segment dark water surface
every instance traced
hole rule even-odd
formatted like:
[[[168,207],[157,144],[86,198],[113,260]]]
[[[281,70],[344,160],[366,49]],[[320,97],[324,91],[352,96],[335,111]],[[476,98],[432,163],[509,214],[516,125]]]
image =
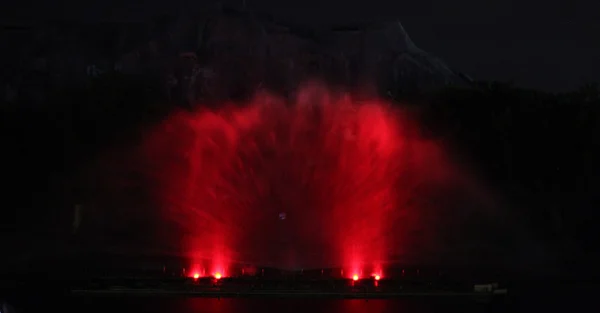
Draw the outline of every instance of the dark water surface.
[[[251,312],[285,312],[296,313],[305,312],[312,313],[325,312],[329,313],[356,312],[380,313],[387,312],[427,313],[432,312],[484,312],[503,311],[495,304],[462,297],[430,298],[432,297],[392,299],[333,299],[295,298],[291,299],[261,298],[225,298],[221,299],[211,298],[175,297],[154,297],[130,296],[126,297],[110,296],[103,297],[77,297],[48,301],[33,301],[26,303],[17,303],[13,304],[17,312],[42,312],[50,310],[57,312],[84,312],[88,313],[99,312],[147,312],[174,313],[219,312],[228,313]]]
[[[543,282],[539,281],[518,285],[508,289],[508,294],[501,296],[479,296],[461,294],[453,295],[402,296],[397,298],[377,299],[345,299],[330,297],[290,297],[282,298],[261,296],[232,298],[208,298],[166,294],[150,295],[116,294],[64,294],[57,296],[58,292],[47,286],[25,289],[17,293],[0,291],[0,301],[5,300],[16,310],[8,310],[0,304],[1,313],[54,312],[77,312],[94,313],[143,312],[178,313],[219,312],[228,313],[251,312],[327,313],[358,312],[378,313],[389,312],[418,313],[445,312],[459,312],[463,313],[480,312],[580,312],[584,308],[591,312],[600,312],[597,296],[600,291],[600,284],[593,282]]]

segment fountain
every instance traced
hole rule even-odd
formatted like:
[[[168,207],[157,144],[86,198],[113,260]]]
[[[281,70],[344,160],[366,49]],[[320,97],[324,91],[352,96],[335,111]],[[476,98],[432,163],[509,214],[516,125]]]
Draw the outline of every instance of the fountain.
[[[332,93],[318,84],[300,88],[293,102],[267,94],[257,95],[250,103],[226,105],[218,109],[200,108],[193,112],[175,112],[148,135],[142,149],[144,170],[165,221],[174,221],[182,234],[183,252],[197,267],[210,272],[226,273],[231,264],[249,264],[289,269],[343,266],[348,274],[381,270],[385,263],[402,256],[410,248],[409,233],[414,232],[416,223],[425,221],[421,215],[427,204],[422,201],[414,201],[415,194],[430,184],[450,179],[451,175],[437,145],[420,137],[417,128],[399,108],[378,100],[357,100],[347,93]]]

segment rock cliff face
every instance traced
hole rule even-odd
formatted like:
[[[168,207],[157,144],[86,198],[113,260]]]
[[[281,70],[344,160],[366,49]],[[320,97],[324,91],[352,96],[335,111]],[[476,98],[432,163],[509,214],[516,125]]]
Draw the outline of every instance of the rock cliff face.
[[[47,72],[52,85],[84,80],[113,71],[155,79],[174,102],[191,103],[206,98],[233,98],[246,95],[262,87],[284,92],[294,89],[300,81],[310,78],[318,78],[347,86],[368,86],[380,93],[426,92],[450,84],[466,83],[463,78],[452,71],[440,60],[417,48],[400,23],[396,22],[328,29],[315,29],[294,25],[287,25],[245,11],[220,10],[201,14],[159,19],[147,23],[87,25],[73,23],[32,28],[26,31],[33,38],[20,56],[18,74],[4,83],[14,89],[15,85],[28,85],[23,81],[30,78],[29,72]]]

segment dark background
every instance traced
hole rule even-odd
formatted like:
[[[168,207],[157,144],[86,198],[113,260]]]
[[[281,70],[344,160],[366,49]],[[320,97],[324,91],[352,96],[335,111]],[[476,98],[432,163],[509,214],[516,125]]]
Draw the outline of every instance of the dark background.
[[[375,0],[371,1],[311,0],[246,0],[247,7],[274,15],[285,20],[317,24],[334,24],[399,18],[417,46],[443,59],[448,65],[477,79],[488,80],[514,81],[517,85],[550,91],[563,91],[575,88],[586,82],[600,80],[600,45],[597,40],[600,36],[600,3],[590,0],[569,1],[515,0],[490,0],[486,1],[468,0],[447,1],[443,0],[408,1]],[[92,0],[83,2],[70,0],[51,1],[39,0],[13,1],[4,1],[0,8],[0,17],[6,21],[29,21],[42,19],[121,20],[143,19],[164,13],[171,13],[214,5],[215,1],[142,1]],[[239,0],[226,3],[243,3]]]
[[[468,157],[492,186],[505,198],[511,219],[507,225],[525,225],[532,230],[534,241],[548,243],[561,257],[560,262],[564,269],[596,269],[597,208],[600,171],[598,146],[600,97],[598,85],[583,84],[600,80],[600,46],[596,38],[600,38],[600,24],[595,3],[565,5],[549,2],[470,1],[401,3],[377,1],[353,4],[344,2],[294,1],[286,2],[248,1],[246,6],[298,23],[329,25],[378,20],[399,19],[417,46],[443,60],[452,68],[468,74],[480,83],[465,89],[450,89],[411,103],[420,107],[424,127]],[[160,98],[147,94],[142,82],[109,77],[95,80],[91,88],[73,91],[57,91],[52,101],[60,104],[61,111],[52,105],[44,106],[44,111],[28,110],[26,106],[16,106],[4,112],[2,124],[6,150],[3,174],[8,209],[2,211],[1,224],[7,232],[2,242],[24,247],[35,241],[49,251],[44,242],[69,234],[72,206],[84,198],[77,185],[65,179],[107,149],[126,143],[143,124],[155,122],[166,116],[171,107],[160,102]],[[4,3],[0,11],[4,23],[14,25],[65,19],[85,21],[141,21],[160,14],[194,10],[215,4],[139,1],[49,2],[39,1]],[[148,107],[163,105],[152,113]],[[572,90],[577,92],[557,94],[553,92]],[[54,235],[55,229],[62,229],[63,235]],[[514,85],[496,82],[514,81]]]

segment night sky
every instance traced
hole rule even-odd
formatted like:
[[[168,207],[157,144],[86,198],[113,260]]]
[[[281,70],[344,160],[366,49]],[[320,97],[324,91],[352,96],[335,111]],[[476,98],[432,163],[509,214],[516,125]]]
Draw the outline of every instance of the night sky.
[[[384,0],[357,1],[353,2],[338,0],[245,0],[248,7],[292,21],[316,24],[338,24],[374,20],[400,19],[417,46],[443,59],[452,68],[464,72],[477,79],[512,81],[521,86],[556,91],[576,88],[586,82],[600,80],[600,2],[590,0],[568,1],[546,0],[457,0],[453,1],[441,0],[400,1]],[[7,0],[1,4],[0,15],[4,21],[71,18],[79,18],[87,20],[113,20],[142,19],[166,12],[176,12],[183,7],[187,10],[208,5],[216,1],[190,1],[179,6],[177,1],[105,0],[91,0],[85,1],[63,0],[52,1],[40,0]]]

